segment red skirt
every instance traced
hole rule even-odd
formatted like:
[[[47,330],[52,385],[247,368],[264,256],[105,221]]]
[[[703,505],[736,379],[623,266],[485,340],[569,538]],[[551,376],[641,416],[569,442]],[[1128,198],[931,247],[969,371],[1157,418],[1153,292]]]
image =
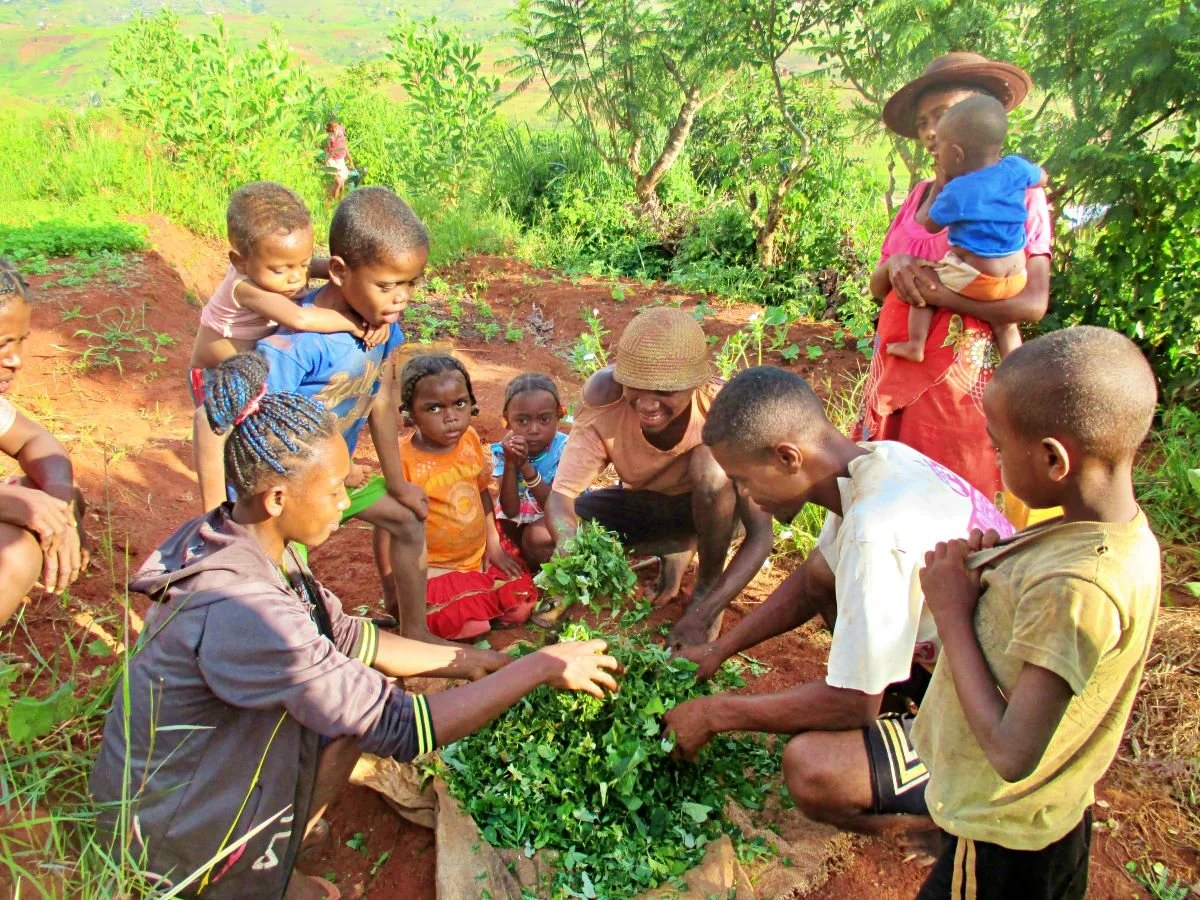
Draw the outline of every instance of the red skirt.
[[[495,565],[482,572],[449,572],[430,579],[427,584],[427,625],[432,635],[451,640],[473,640],[490,631],[493,624],[518,625],[528,620],[537,602],[537,591],[530,574],[525,572],[514,580]]]
[[[863,410],[852,435],[857,439],[873,441],[890,440],[901,442],[951,469],[1004,510],[1004,493],[994,449],[987,434],[981,399],[1000,359],[990,327],[982,321],[940,309],[935,311],[922,364],[885,354],[886,344],[907,339],[908,306],[890,292],[881,309],[870,372],[864,391]]]

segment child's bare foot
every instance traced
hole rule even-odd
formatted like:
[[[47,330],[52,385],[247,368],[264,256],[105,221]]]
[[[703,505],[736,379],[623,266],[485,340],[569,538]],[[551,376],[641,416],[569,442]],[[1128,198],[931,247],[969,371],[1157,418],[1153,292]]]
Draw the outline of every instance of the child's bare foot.
[[[924,347],[922,343],[908,341],[892,343],[887,345],[886,350],[887,354],[919,363],[924,361]]]

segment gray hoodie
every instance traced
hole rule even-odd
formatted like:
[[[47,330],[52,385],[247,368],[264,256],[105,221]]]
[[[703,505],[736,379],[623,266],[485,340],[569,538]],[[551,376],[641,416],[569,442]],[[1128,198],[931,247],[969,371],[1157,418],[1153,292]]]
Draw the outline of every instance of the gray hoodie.
[[[210,898],[282,898],[303,836],[314,785],[321,738],[358,737],[363,751],[407,760],[436,746],[424,698],[407,696],[369,666],[373,662],[379,633],[371,622],[345,615],[338,598],[321,588],[292,553],[286,554],[287,579],[247,531],[232,520],[228,504],[182,526],[143,565],[129,587],[155,601],[128,669],[128,695],[119,683],[91,780],[92,795],[101,806],[100,825],[115,839],[121,838],[147,874],[169,886],[199,871],[207,875],[190,883],[185,893]],[[261,829],[235,852],[213,865],[212,859],[257,828]],[[122,799],[129,799],[124,818],[118,816]]]

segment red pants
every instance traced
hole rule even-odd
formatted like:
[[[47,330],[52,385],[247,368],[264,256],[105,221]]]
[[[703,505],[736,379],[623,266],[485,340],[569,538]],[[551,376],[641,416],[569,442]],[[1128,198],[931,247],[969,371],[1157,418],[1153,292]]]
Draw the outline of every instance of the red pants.
[[[471,640],[491,631],[493,621],[507,625],[519,625],[528,620],[537,601],[537,591],[528,572],[513,580],[495,565],[482,572],[450,572],[430,579],[427,584],[427,627],[436,636],[453,640]]]

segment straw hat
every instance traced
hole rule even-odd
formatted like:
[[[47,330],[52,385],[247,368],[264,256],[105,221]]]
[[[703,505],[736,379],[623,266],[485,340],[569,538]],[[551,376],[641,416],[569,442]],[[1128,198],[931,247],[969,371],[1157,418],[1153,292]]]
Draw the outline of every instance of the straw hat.
[[[968,52],[953,52],[939,57],[928,64],[920,76],[897,90],[885,104],[882,117],[886,126],[897,134],[914,139],[918,137],[915,120],[915,109],[920,96],[932,87],[965,86],[977,87],[989,93],[1004,105],[1006,112],[1020,105],[1032,87],[1030,76],[1016,65],[992,61],[979,54]]]
[[[676,391],[691,389],[703,384],[711,375],[707,354],[707,343],[703,330],[690,313],[674,307],[658,307],[639,314],[626,326],[617,345],[614,378],[620,385],[641,390]]]

